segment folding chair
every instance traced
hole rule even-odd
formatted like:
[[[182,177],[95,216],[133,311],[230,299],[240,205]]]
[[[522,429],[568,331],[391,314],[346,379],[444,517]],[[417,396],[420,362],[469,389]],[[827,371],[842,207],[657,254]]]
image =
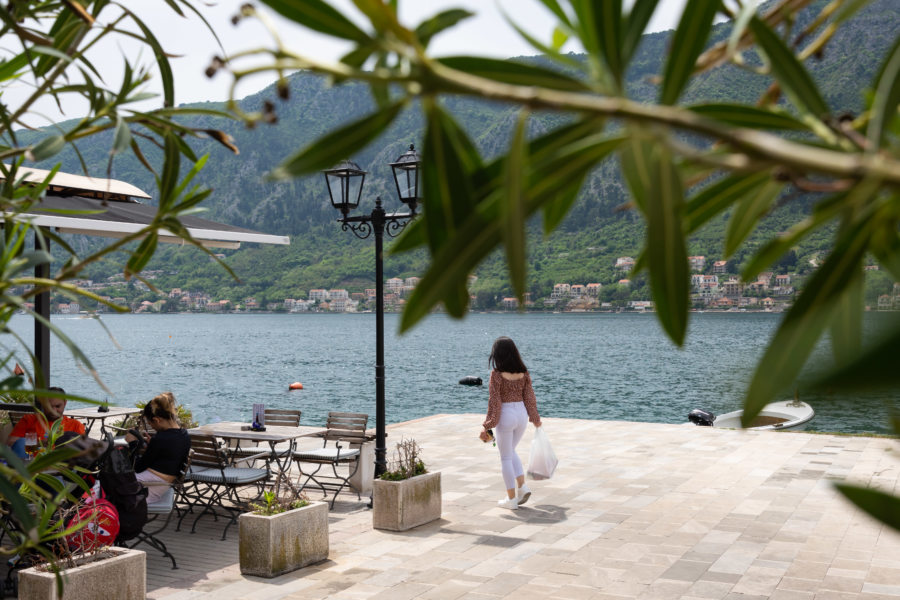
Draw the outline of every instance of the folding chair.
[[[301,475],[307,475],[303,485],[304,489],[311,482],[322,490],[323,495],[327,497],[328,491],[335,491],[331,504],[332,509],[337,496],[344,488],[349,486],[349,481],[355,474],[359,467],[360,445],[369,440],[366,431],[368,414],[330,412],[326,425],[326,431],[322,435],[324,443],[322,448],[316,449],[294,451],[293,459],[300,465]],[[316,464],[315,470],[308,473],[303,472],[301,463]],[[339,465],[347,465],[347,475],[342,477],[338,470]],[[333,474],[320,473],[323,466],[330,466]],[[356,496],[361,499],[358,491]],[[333,446],[328,445],[333,442]]]
[[[178,476],[172,483],[158,482],[141,482],[145,486],[167,486],[166,492],[158,501],[147,504],[148,520],[144,527],[130,546],[125,544],[127,548],[133,548],[143,542],[160,552],[171,560],[173,569],[178,569],[175,558],[169,551],[164,542],[156,536],[168,527],[173,513],[179,512],[175,501],[176,497],[184,487],[184,480],[191,464],[193,450],[190,450],[186,461]],[[160,526],[153,528],[155,523],[162,517],[166,518]]]
[[[237,521],[237,516],[245,510],[244,506],[245,502],[240,498],[238,491],[252,485],[257,486],[259,496],[268,475],[267,469],[233,466],[233,464],[264,458],[269,455],[269,450],[232,462],[222,444],[214,436],[199,434],[191,434],[191,447],[193,452],[190,467],[185,476],[185,485],[180,495],[180,499],[186,506],[185,512],[180,517],[175,531],[180,531],[181,525],[188,512],[193,513],[193,507],[202,507],[191,528],[191,533],[195,533],[198,521],[206,514],[212,514],[217,521],[220,509],[231,516],[221,538],[225,541],[228,528]]]

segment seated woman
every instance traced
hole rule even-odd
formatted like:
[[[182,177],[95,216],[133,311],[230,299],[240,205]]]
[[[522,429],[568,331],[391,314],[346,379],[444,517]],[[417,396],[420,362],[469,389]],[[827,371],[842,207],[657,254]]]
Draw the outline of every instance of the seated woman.
[[[45,440],[51,428],[57,420],[62,419],[62,433],[70,432],[79,435],[85,435],[85,428],[83,424],[75,419],[63,415],[67,402],[65,398],[54,397],[52,398],[39,398],[37,404],[40,414],[36,412],[24,415],[10,432],[7,443],[20,457],[25,457],[25,437],[33,432],[38,440]],[[59,387],[50,387],[49,391],[65,394],[64,390]]]
[[[171,483],[176,479],[184,465],[190,450],[190,437],[186,430],[182,428],[177,420],[174,395],[170,392],[164,392],[147,403],[143,410],[143,416],[156,433],[153,437],[145,435],[145,440],[148,444],[145,452],[135,461],[135,471],[138,480],[145,484],[151,482]],[[168,490],[165,485],[145,485],[148,489],[147,503],[157,502]],[[133,450],[137,445],[137,438],[129,433],[125,438]]]

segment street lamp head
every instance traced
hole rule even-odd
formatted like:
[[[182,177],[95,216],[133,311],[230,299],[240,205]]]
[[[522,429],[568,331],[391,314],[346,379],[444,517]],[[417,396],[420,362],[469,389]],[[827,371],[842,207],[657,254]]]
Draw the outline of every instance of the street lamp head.
[[[410,144],[408,151],[403,154],[394,162],[389,164],[392,168],[394,180],[397,188],[397,192],[400,200],[409,206],[411,211],[415,214],[416,206],[421,199],[420,192],[420,182],[419,175],[421,160],[419,156],[416,152],[413,144]]]
[[[323,171],[332,205],[346,217],[349,211],[354,209],[358,206],[366,173],[355,163],[349,160],[344,160],[333,168]]]

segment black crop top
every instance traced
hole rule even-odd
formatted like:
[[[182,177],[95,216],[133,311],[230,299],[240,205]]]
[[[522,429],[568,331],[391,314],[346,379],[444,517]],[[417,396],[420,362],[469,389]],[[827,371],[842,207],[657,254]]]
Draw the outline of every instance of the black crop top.
[[[138,458],[135,464],[135,472],[141,472],[150,469],[166,475],[178,476],[187,458],[191,446],[190,437],[185,429],[177,428],[170,428],[156,433],[151,439],[144,454]]]

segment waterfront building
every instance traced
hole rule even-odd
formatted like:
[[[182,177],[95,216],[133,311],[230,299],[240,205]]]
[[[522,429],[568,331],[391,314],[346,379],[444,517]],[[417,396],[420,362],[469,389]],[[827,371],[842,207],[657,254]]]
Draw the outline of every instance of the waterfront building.
[[[588,296],[595,298],[599,296],[600,291],[602,288],[602,284],[598,283],[590,283],[586,286],[585,290]]]
[[[694,271],[701,271],[705,269],[706,261],[705,256],[689,256],[688,258],[690,269]]]
[[[328,291],[324,289],[311,289],[308,296],[311,301],[318,302],[324,302],[328,300]]]
[[[713,265],[713,274],[722,274],[727,273],[727,267],[728,261],[716,261]]]

